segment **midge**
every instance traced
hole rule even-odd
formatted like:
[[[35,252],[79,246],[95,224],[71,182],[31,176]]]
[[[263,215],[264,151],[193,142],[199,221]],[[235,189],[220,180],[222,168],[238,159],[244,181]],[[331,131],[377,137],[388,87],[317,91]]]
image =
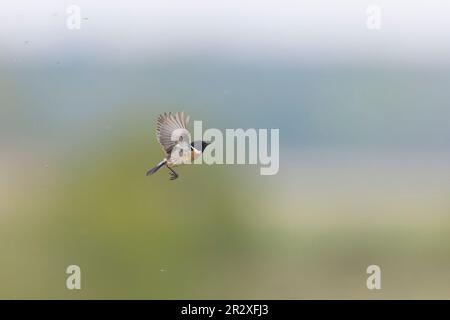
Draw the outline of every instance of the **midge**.
[[[157,121],[156,132],[157,139],[166,154],[165,158],[154,167],[147,171],[147,175],[151,175],[164,166],[170,170],[170,179],[175,181],[179,176],[173,168],[185,164],[200,164],[204,162],[207,164],[260,164],[264,166],[260,170],[260,175],[273,175],[279,172],[279,129],[270,129],[270,141],[268,140],[268,129],[248,129],[244,131],[243,129],[225,129],[226,144],[224,149],[224,137],[222,133],[219,129],[211,128],[203,132],[202,121],[194,121],[194,142],[191,143],[191,136],[187,128],[189,121],[189,117],[185,118],[184,113],[165,113],[159,116]],[[268,152],[270,142],[270,155]]]

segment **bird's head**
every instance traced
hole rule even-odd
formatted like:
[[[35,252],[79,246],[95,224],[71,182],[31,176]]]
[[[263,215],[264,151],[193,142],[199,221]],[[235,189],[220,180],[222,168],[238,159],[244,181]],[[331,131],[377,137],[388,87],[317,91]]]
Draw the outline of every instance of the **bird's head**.
[[[199,151],[203,153],[203,152],[208,145],[210,144],[209,142],[201,141],[195,141],[191,143],[191,149],[195,148],[198,152]]]

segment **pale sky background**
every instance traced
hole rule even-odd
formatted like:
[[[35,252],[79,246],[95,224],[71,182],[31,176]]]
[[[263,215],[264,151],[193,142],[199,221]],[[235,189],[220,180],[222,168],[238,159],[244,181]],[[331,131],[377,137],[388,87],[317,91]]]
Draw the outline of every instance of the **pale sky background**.
[[[103,62],[109,59],[115,62],[164,57],[194,55],[200,54],[235,59],[270,59],[291,61],[327,57],[334,59],[390,60],[394,63],[433,64],[448,64],[450,53],[450,2],[443,0],[420,1],[416,0],[365,1],[357,0],[336,1],[318,0],[311,1],[291,0],[234,0],[222,1],[190,0],[114,1],[2,0],[0,7],[0,59],[8,61],[11,57],[32,59],[51,58],[66,54],[94,59],[99,56]],[[369,31],[366,27],[366,10],[369,5],[379,5],[382,11],[382,26],[380,31]],[[82,11],[82,28],[78,31],[71,31],[66,28],[67,8],[70,4],[79,5]]]
[[[31,139],[36,139],[36,132],[47,130],[43,141],[56,137],[65,142],[73,138],[80,139],[79,123],[92,122],[92,131],[84,130],[86,137],[94,136],[98,127],[111,127],[114,121],[121,123],[126,116],[142,114],[150,129],[157,114],[171,109],[188,111],[192,114],[211,118],[215,126],[234,127],[275,127],[283,129],[282,140],[301,145],[323,143],[329,146],[340,143],[417,145],[421,147],[433,145],[448,147],[449,124],[450,42],[450,1],[388,0],[369,1],[353,0],[337,1],[333,0],[232,0],[222,1],[200,0],[105,1],[77,0],[1,0],[0,5],[0,76],[0,91],[11,95],[3,98],[2,106],[8,106],[2,127],[11,128],[11,132],[30,132]],[[376,31],[367,29],[367,7],[378,4],[381,10],[381,30]],[[66,11],[71,4],[81,7],[81,30],[69,30],[66,25],[68,15]]]

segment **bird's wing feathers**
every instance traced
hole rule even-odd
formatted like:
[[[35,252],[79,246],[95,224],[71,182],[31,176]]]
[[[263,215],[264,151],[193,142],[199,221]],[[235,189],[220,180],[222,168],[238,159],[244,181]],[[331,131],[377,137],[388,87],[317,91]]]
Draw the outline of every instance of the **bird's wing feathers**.
[[[184,112],[180,113],[178,112],[174,114],[170,113],[169,114],[165,113],[159,116],[157,121],[156,134],[158,142],[160,143],[166,153],[170,154],[172,150],[177,144],[181,142],[190,144],[190,134],[187,127],[189,120],[189,115],[185,119]]]

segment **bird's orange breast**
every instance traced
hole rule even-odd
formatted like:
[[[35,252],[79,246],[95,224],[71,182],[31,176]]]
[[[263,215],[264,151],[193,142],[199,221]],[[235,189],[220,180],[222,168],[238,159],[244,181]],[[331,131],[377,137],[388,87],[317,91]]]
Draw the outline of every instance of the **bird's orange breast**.
[[[191,151],[191,160],[192,162],[198,158],[200,157],[201,153],[202,152],[200,152],[195,149]]]

